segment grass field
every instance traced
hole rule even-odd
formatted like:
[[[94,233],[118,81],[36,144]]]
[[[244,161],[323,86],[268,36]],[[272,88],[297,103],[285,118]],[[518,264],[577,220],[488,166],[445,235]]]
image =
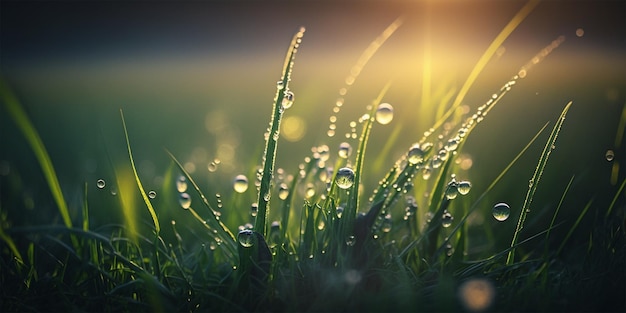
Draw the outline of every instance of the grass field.
[[[527,2],[395,1],[386,6],[378,2],[328,4],[267,2],[245,8],[224,2],[175,4],[171,3],[2,3],[0,190],[0,311],[289,311],[413,311],[626,311],[626,202],[623,137],[626,125],[625,22],[626,5],[622,2]]]

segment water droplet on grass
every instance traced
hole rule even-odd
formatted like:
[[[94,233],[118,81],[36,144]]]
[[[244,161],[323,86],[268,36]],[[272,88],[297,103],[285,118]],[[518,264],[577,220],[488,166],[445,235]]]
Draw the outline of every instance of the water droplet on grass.
[[[96,184],[97,188],[102,189],[106,186],[106,182],[102,179],[98,179],[100,180],[97,180]]]
[[[289,109],[293,104],[295,95],[289,90],[288,90],[286,91],[285,92],[283,98],[281,102],[281,105],[283,109]]]
[[[468,181],[462,181],[458,183],[457,188],[459,194],[464,195],[468,194],[471,188],[471,183]]]
[[[453,220],[453,216],[448,212],[447,211],[443,213],[441,222],[443,227],[446,228],[451,226]]]
[[[252,203],[251,208],[251,216],[256,217],[258,213],[258,204],[256,203]]]
[[[347,237],[346,241],[346,245],[349,246],[354,246],[356,242],[356,239],[354,235],[351,235]]]
[[[606,160],[610,162],[613,161],[614,157],[614,151],[610,149],[606,151],[605,156]]]
[[[284,183],[281,183],[279,187],[278,196],[281,200],[285,200],[289,194],[288,186]]]
[[[414,165],[423,162],[424,156],[424,151],[423,151],[418,143],[414,143],[410,148],[407,155],[407,160],[409,163]]]
[[[191,204],[191,198],[189,194],[185,193],[181,193],[179,197],[179,203],[183,209],[189,209]]]
[[[278,90],[282,90],[284,88],[284,84],[282,80],[278,80],[280,81],[277,81],[277,88]]]
[[[340,158],[346,159],[351,155],[352,151],[352,146],[347,142],[342,142],[339,146],[338,154]]]
[[[234,180],[233,185],[234,190],[238,193],[244,193],[248,188],[248,180],[246,176],[244,175],[237,175]]]
[[[388,103],[381,103],[378,107],[375,116],[376,121],[380,124],[384,125],[388,124],[392,121],[394,112],[393,106]]]
[[[245,248],[249,248],[253,246],[254,245],[253,236],[254,238],[254,233],[253,231],[248,229],[244,229],[238,233],[237,239],[241,246]]]
[[[508,204],[504,203],[499,203],[494,206],[492,210],[492,214],[495,219],[499,221],[503,221],[507,220],[510,214],[510,208]]]
[[[451,200],[456,198],[457,197],[459,193],[457,181],[453,179],[453,180],[449,182],[445,191],[445,195],[447,199]]]
[[[179,176],[176,182],[176,187],[178,192],[181,193],[185,192],[186,191],[188,186],[187,183],[186,177],[181,175],[182,176]]]
[[[155,199],[157,194],[156,191],[152,190],[148,192],[148,197],[151,199]]]
[[[351,187],[354,183],[355,175],[354,171],[349,168],[345,167],[340,169],[339,169],[336,175],[336,179],[335,179],[337,186],[343,189],[347,189]]]

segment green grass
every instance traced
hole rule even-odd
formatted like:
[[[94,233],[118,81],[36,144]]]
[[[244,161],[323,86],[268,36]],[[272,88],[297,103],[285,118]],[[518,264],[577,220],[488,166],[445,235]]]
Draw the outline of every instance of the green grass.
[[[393,82],[382,85],[375,99],[366,107],[356,127],[361,131],[355,156],[331,158],[326,147],[318,146],[288,178],[280,178],[275,166],[281,119],[291,105],[289,84],[296,54],[304,37],[304,29],[297,31],[289,45],[273,103],[258,179],[255,222],[246,226],[249,207],[234,192],[231,211],[220,210],[222,199],[212,190],[205,190],[169,150],[164,151],[171,161],[162,196],[151,197],[134,161],[128,120],[121,116],[128,165],[114,169],[121,199],[106,208],[124,217],[115,223],[101,225],[90,220],[94,202],[86,181],[79,207],[68,209],[50,157],[32,122],[8,86],[3,83],[0,90],[4,107],[34,152],[64,225],[20,225],[12,222],[19,210],[0,203],[0,262],[0,311],[143,311],[156,312],[189,311],[525,311],[598,310],[623,311],[625,243],[623,202],[625,180],[605,207],[593,197],[583,204],[565,204],[577,186],[573,175],[567,184],[555,186],[556,194],[538,197],[540,178],[551,175],[550,153],[557,150],[556,138],[569,130],[564,120],[572,102],[564,107],[545,143],[522,204],[517,226],[511,233],[489,218],[492,202],[504,195],[497,190],[513,168],[523,167],[522,158],[536,158],[531,152],[549,124],[541,127],[495,177],[482,177],[488,184],[481,190],[466,180],[456,162],[467,141],[489,113],[541,61],[563,42],[562,36],[546,46],[473,112],[460,115],[456,109],[497,49],[538,3],[532,0],[519,11],[488,47],[458,92],[453,85],[440,92],[423,94],[421,99],[439,104],[431,130],[389,165],[371,151],[390,154],[402,128],[398,127],[386,143],[378,147],[370,141],[379,124],[377,117],[378,105],[384,102]],[[376,38],[353,67],[351,86],[377,50],[403,22],[398,18]],[[384,167],[389,168],[373,188],[363,181]],[[178,208],[170,222],[167,207],[181,206],[175,198],[184,194],[190,202]],[[176,177],[183,177],[192,195],[173,187]],[[535,226],[547,215],[552,216],[547,228],[536,230]],[[578,235],[589,239],[585,246],[572,239]],[[561,216],[565,209],[577,218],[573,221]],[[524,190],[506,190],[507,194],[523,194]],[[433,82],[427,76],[423,84],[429,89]],[[474,242],[488,242],[486,246],[477,248]],[[444,132],[440,129],[445,123],[452,130]],[[616,137],[623,132],[623,117]]]

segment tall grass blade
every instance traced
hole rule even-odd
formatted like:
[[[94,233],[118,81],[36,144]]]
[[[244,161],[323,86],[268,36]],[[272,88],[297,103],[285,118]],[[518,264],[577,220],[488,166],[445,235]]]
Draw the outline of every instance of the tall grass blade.
[[[535,135],[517,155],[509,163],[498,175],[483,192],[474,202],[468,210],[466,214],[461,218],[455,227],[451,230],[449,235],[447,239],[443,241],[443,245],[447,244],[454,234],[464,225],[466,220],[470,217],[473,212],[480,207],[479,205],[481,202],[487,195],[498,183],[511,168],[528,149],[543,132],[547,128],[548,123],[546,123]],[[443,250],[439,249],[436,256]]]
[[[20,130],[26,139],[34,153],[42,170],[65,225],[71,228],[72,226],[69,210],[64,197],[53,165],[49,155],[37,131],[17,98],[4,80],[0,79],[0,96],[9,114]]]
[[[555,146],[556,140],[563,124],[567,113],[572,103],[571,100],[565,107],[562,112],[550,135],[541,155],[534,173],[529,182],[529,186],[521,211],[517,226],[511,243],[511,247],[514,247],[517,242],[520,233],[524,225],[527,215],[530,210],[531,204],[535,193],[537,189],[538,183],[544,170],[550,155]],[[510,266],[513,262],[515,249],[511,249],[508,254],[506,264]]]
[[[345,84],[339,90],[339,97],[336,101],[337,105],[333,108],[333,112],[336,116],[339,113],[344,102],[344,99],[349,89],[354,83],[359,76],[362,70],[379,49],[403,23],[403,17],[399,17],[391,23],[377,38],[372,41],[369,45],[362,53],[355,64],[350,68],[350,73],[345,80]],[[327,133],[329,137],[333,137],[335,135],[335,131],[331,125],[337,125],[332,122]]]
[[[391,82],[388,82],[379,93],[377,97],[372,103],[369,114],[369,118],[364,121],[362,133],[359,142],[356,158],[354,171],[355,175],[354,179],[354,183],[349,189],[350,192],[348,202],[342,219],[344,224],[342,234],[346,236],[345,238],[350,235],[348,232],[352,232],[357,211],[360,205],[359,187],[362,173],[365,154],[367,144],[373,123],[376,110],[378,106],[387,92],[391,85]]]
[[[285,109],[282,103],[285,99],[286,94],[290,92],[288,87],[290,79],[295,56],[305,31],[304,27],[301,28],[294,36],[288,49],[283,68],[281,80],[275,96],[270,127],[263,158],[263,172],[257,201],[258,207],[258,212],[255,223],[254,229],[264,237],[268,234],[266,219],[269,213],[269,202],[271,194],[271,183],[273,176],[274,167],[278,137],[282,116]]]
[[[206,197],[202,192],[197,184],[190,174],[185,170],[183,166],[170,151],[166,150],[167,153],[178,168],[191,184],[202,200],[203,205],[208,208],[211,214],[209,215],[211,219],[207,221],[215,227],[212,230],[206,223],[201,223],[211,231],[216,230],[221,231],[223,236],[219,238],[227,244],[225,245],[231,254],[235,256],[237,248],[235,247],[236,238],[224,223],[217,218],[217,213],[213,207],[211,206]],[[196,219],[202,222],[203,220],[190,206],[189,210]]]
[[[127,149],[131,166],[136,183],[141,195],[144,202],[148,210],[153,221],[157,238],[160,232],[160,226],[158,218],[156,212],[153,207],[147,194],[144,189],[140,179],[137,172],[133,158],[130,142],[125,121],[123,112],[120,108],[120,112],[126,143]]]
[[[437,123],[432,127],[437,130],[462,102],[465,96],[477,78],[488,62],[505,40],[532,11],[539,3],[539,0],[531,0],[526,3],[500,32],[485,51],[470,73],[468,77],[459,91],[451,107]]]

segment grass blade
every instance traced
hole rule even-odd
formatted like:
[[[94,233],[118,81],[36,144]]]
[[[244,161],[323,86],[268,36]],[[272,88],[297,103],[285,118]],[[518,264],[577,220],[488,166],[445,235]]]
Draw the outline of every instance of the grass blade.
[[[518,222],[511,244],[512,249],[508,253],[506,264],[510,266],[513,262],[515,250],[514,247],[517,242],[519,234],[522,229],[531,205],[533,197],[537,189],[537,186],[546,165],[549,157],[554,147],[557,138],[565,119],[565,117],[573,101],[570,101],[564,108],[547,141],[539,160],[538,164],[532,177],[529,183],[529,188],[527,192]]]
[[[71,228],[72,224],[67,204],[64,197],[53,165],[49,155],[37,131],[17,98],[2,79],[0,79],[0,96],[5,105],[9,114],[26,139],[34,153],[42,170],[65,225]]]
[[[282,103],[286,95],[289,91],[288,86],[290,80],[294,59],[300,43],[304,34],[305,28],[303,26],[294,36],[288,50],[283,69],[282,79],[279,83],[282,87],[277,90],[274,101],[273,110],[268,137],[267,137],[265,150],[263,158],[264,162],[263,167],[263,172],[260,185],[257,204],[258,204],[258,212],[254,227],[254,229],[264,237],[268,235],[266,219],[269,212],[269,206],[271,183],[273,175],[278,136],[280,128],[281,119],[285,108]]]
[[[160,226],[158,218],[154,209],[144,189],[140,179],[137,172],[133,158],[130,142],[124,117],[122,110],[120,108],[120,112],[126,143],[127,149],[129,156],[130,161],[136,183],[141,194],[145,204],[150,214],[154,224],[157,238],[160,232]]]

